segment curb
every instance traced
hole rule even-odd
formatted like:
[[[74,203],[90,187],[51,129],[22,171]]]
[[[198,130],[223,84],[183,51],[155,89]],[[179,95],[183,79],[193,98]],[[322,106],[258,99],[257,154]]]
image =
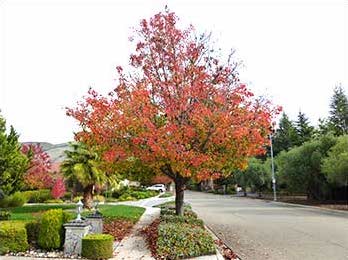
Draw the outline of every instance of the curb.
[[[222,241],[221,240],[208,226],[204,225],[205,229],[210,233],[214,240],[218,240]],[[216,256],[218,260],[223,260],[225,259],[221,253],[220,252],[218,247],[216,245]],[[241,259],[238,255],[236,259],[237,260],[241,260]],[[226,245],[224,246],[228,247],[230,250],[234,251],[231,248]]]

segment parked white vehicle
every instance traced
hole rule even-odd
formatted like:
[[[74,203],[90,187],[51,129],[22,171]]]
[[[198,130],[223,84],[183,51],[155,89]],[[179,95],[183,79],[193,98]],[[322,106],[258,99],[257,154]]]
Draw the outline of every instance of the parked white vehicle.
[[[157,184],[153,185],[149,187],[146,188],[146,190],[151,190],[156,191],[165,192],[166,189],[164,184]]]

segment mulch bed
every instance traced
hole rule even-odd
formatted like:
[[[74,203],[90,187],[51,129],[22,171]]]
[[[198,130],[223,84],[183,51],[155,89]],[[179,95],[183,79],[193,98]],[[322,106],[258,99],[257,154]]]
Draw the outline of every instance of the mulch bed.
[[[156,220],[146,227],[141,231],[143,235],[145,235],[146,240],[149,248],[151,251],[152,256],[156,259],[163,259],[156,254],[156,247],[158,235],[158,226],[160,223],[160,219],[156,219]]]
[[[103,224],[103,233],[109,234],[113,236],[116,241],[121,241],[125,236],[129,234],[134,224],[132,221],[127,220],[123,220],[117,219],[119,220],[107,219]]]

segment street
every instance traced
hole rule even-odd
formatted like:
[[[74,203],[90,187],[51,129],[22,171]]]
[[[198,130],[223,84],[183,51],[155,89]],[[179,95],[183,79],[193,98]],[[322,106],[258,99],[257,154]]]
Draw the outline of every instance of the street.
[[[348,259],[348,212],[335,212],[319,209],[308,208],[297,205],[290,205],[240,197],[234,197],[189,191],[185,191],[185,201],[190,203],[193,208],[204,221],[208,227],[244,260],[273,259],[297,259],[332,259],[339,260]]]

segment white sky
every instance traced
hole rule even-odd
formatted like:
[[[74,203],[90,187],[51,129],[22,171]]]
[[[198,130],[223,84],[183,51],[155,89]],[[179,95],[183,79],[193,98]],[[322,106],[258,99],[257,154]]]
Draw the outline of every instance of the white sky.
[[[327,117],[329,108],[329,101],[335,85],[341,82],[348,95],[348,2],[343,0],[297,0],[291,1],[283,0],[190,1],[186,0],[159,1],[141,0],[137,1],[97,0],[24,0],[20,1],[0,0],[0,108],[8,123],[13,125],[20,134],[20,141],[46,141],[54,143],[66,142],[73,139],[73,130],[77,129],[74,120],[65,116],[64,106],[73,106],[87,91],[90,86],[105,94],[115,87],[115,66],[126,65],[131,51],[128,38],[131,34],[131,27],[137,26],[140,18],[147,18],[164,9],[165,4],[180,17],[183,24],[191,23],[200,31],[212,31],[217,47],[228,50],[232,47],[237,50],[237,56],[245,63],[240,75],[257,94],[267,95],[275,103],[283,106],[293,120],[300,109],[316,124],[319,117]]]

